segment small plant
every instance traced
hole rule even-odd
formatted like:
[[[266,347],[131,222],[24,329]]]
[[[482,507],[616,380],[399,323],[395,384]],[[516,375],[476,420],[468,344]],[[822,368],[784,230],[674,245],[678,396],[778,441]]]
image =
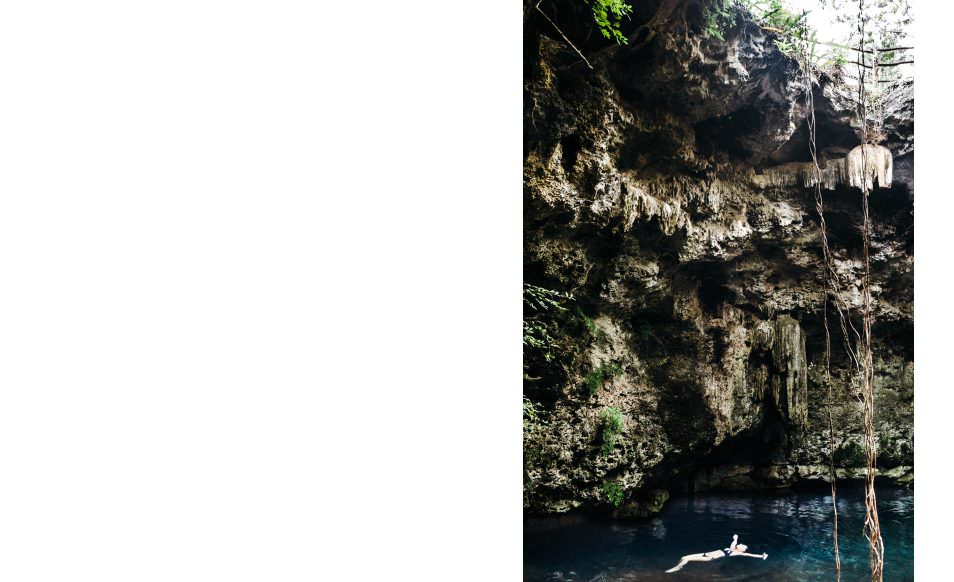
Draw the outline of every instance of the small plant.
[[[621,505],[624,498],[624,494],[621,486],[617,483],[613,481],[605,481],[603,487],[603,494],[606,500],[614,506],[617,507]]]
[[[576,310],[577,314],[583,319],[584,323],[591,334],[597,334],[597,327],[594,320],[586,315],[580,307],[577,307]]]
[[[616,442],[616,438],[622,431],[622,413],[618,408],[612,407],[607,407],[600,414],[600,420],[603,427],[602,434],[602,441],[601,454],[606,457],[612,453]]]
[[[587,394],[591,396],[595,395],[607,380],[613,377],[621,375],[623,372],[621,365],[615,361],[608,364],[605,363],[590,372],[586,377]]]
[[[626,3],[622,0],[593,0],[592,9],[594,20],[603,36],[609,40],[613,40],[618,44],[625,44],[629,41],[622,33],[620,29],[623,17],[628,17],[632,12],[632,6]]]
[[[586,382],[587,392],[589,396],[595,395],[602,386],[604,379],[602,369],[601,367],[590,372],[586,377]]]
[[[595,337],[597,343],[605,343],[607,340],[607,336],[605,330],[601,328],[596,324],[595,320],[589,317],[577,306],[577,313],[582,319],[590,334]]]

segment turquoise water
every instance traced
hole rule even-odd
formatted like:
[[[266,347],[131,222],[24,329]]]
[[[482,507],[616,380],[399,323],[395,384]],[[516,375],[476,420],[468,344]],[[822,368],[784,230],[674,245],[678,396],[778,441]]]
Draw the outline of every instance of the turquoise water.
[[[740,581],[769,580],[773,582],[793,581],[834,580],[831,497],[823,492],[786,492],[769,494],[747,493],[706,494],[672,498],[656,518],[640,523],[623,524],[583,515],[524,517],[524,580],[610,581],[615,580],[638,581]],[[913,581],[913,491],[886,487],[878,490],[879,514],[886,551],[884,580],[895,582]],[[839,538],[842,562],[842,581],[851,582],[866,579],[868,544],[863,536],[864,502],[860,484],[845,484],[839,490]],[[690,563],[678,572],[666,575],[665,570],[675,565],[682,555],[726,548],[736,532],[750,553],[769,553],[767,561],[735,556],[704,563]]]

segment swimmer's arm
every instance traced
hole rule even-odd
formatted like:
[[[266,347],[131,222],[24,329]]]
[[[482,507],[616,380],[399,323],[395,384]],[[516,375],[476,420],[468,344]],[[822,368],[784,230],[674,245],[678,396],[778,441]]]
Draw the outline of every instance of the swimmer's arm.
[[[739,535],[735,534],[733,536],[733,540],[730,546],[729,547],[730,550],[735,550],[736,546],[738,542],[738,536]]]
[[[743,556],[761,559],[767,558],[767,554],[762,554],[758,555],[749,553],[741,552],[737,552],[732,555],[737,556]]]

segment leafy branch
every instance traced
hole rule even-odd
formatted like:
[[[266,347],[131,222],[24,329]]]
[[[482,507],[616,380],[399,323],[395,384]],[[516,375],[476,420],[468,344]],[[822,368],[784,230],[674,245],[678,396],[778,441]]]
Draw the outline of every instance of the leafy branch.
[[[547,320],[552,320],[552,316],[560,312],[566,311],[565,303],[574,299],[571,293],[552,290],[525,283],[523,289],[523,299],[525,307],[525,316],[523,322],[523,344],[525,348],[532,348],[539,351],[543,355],[544,361],[549,362],[553,359],[554,338],[550,335]]]
[[[615,41],[618,44],[625,44],[629,41],[626,36],[622,34],[621,29],[622,20],[625,16],[627,19],[633,11],[632,5],[626,3],[622,0],[594,0],[592,6],[593,17],[602,35],[607,39]]]

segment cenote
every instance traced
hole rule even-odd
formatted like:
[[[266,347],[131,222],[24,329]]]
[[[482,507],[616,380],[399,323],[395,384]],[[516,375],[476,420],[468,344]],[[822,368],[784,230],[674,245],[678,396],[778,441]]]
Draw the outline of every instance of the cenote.
[[[825,480],[837,476],[842,582],[913,580],[913,491],[914,471],[914,86],[912,57],[875,67],[889,53],[864,49],[865,32],[837,42],[823,28],[817,37],[861,52],[848,69],[827,68],[789,42],[813,35],[807,14],[907,34],[886,16],[885,6],[902,13],[907,0],[859,1],[845,11],[819,10],[819,0],[633,2],[620,41],[595,33],[579,3],[556,0],[535,7],[524,21],[523,458],[524,579],[594,582],[613,580],[767,580],[772,582],[835,580],[832,497]],[[884,563],[869,563],[863,476],[876,475]],[[682,556],[727,549],[734,533],[760,559],[736,555],[688,565],[668,574]],[[809,28],[798,35],[770,23],[779,20]]]
[[[701,494],[671,498],[659,515],[642,522],[622,523],[584,514],[524,517],[524,580],[608,581],[617,580],[649,581],[653,580],[734,581],[750,580],[797,581],[834,579],[831,497],[823,491],[790,491],[766,493],[737,492]],[[884,580],[913,581],[913,490],[885,486],[878,490],[879,517],[886,550]],[[861,484],[845,483],[838,492],[839,534],[843,581],[865,580],[868,573],[868,545],[862,531],[865,509]],[[690,563],[678,572],[666,575],[665,570],[676,564],[682,555],[725,548],[736,532],[752,553],[769,553],[767,561],[744,557],[725,558],[706,563]]]

